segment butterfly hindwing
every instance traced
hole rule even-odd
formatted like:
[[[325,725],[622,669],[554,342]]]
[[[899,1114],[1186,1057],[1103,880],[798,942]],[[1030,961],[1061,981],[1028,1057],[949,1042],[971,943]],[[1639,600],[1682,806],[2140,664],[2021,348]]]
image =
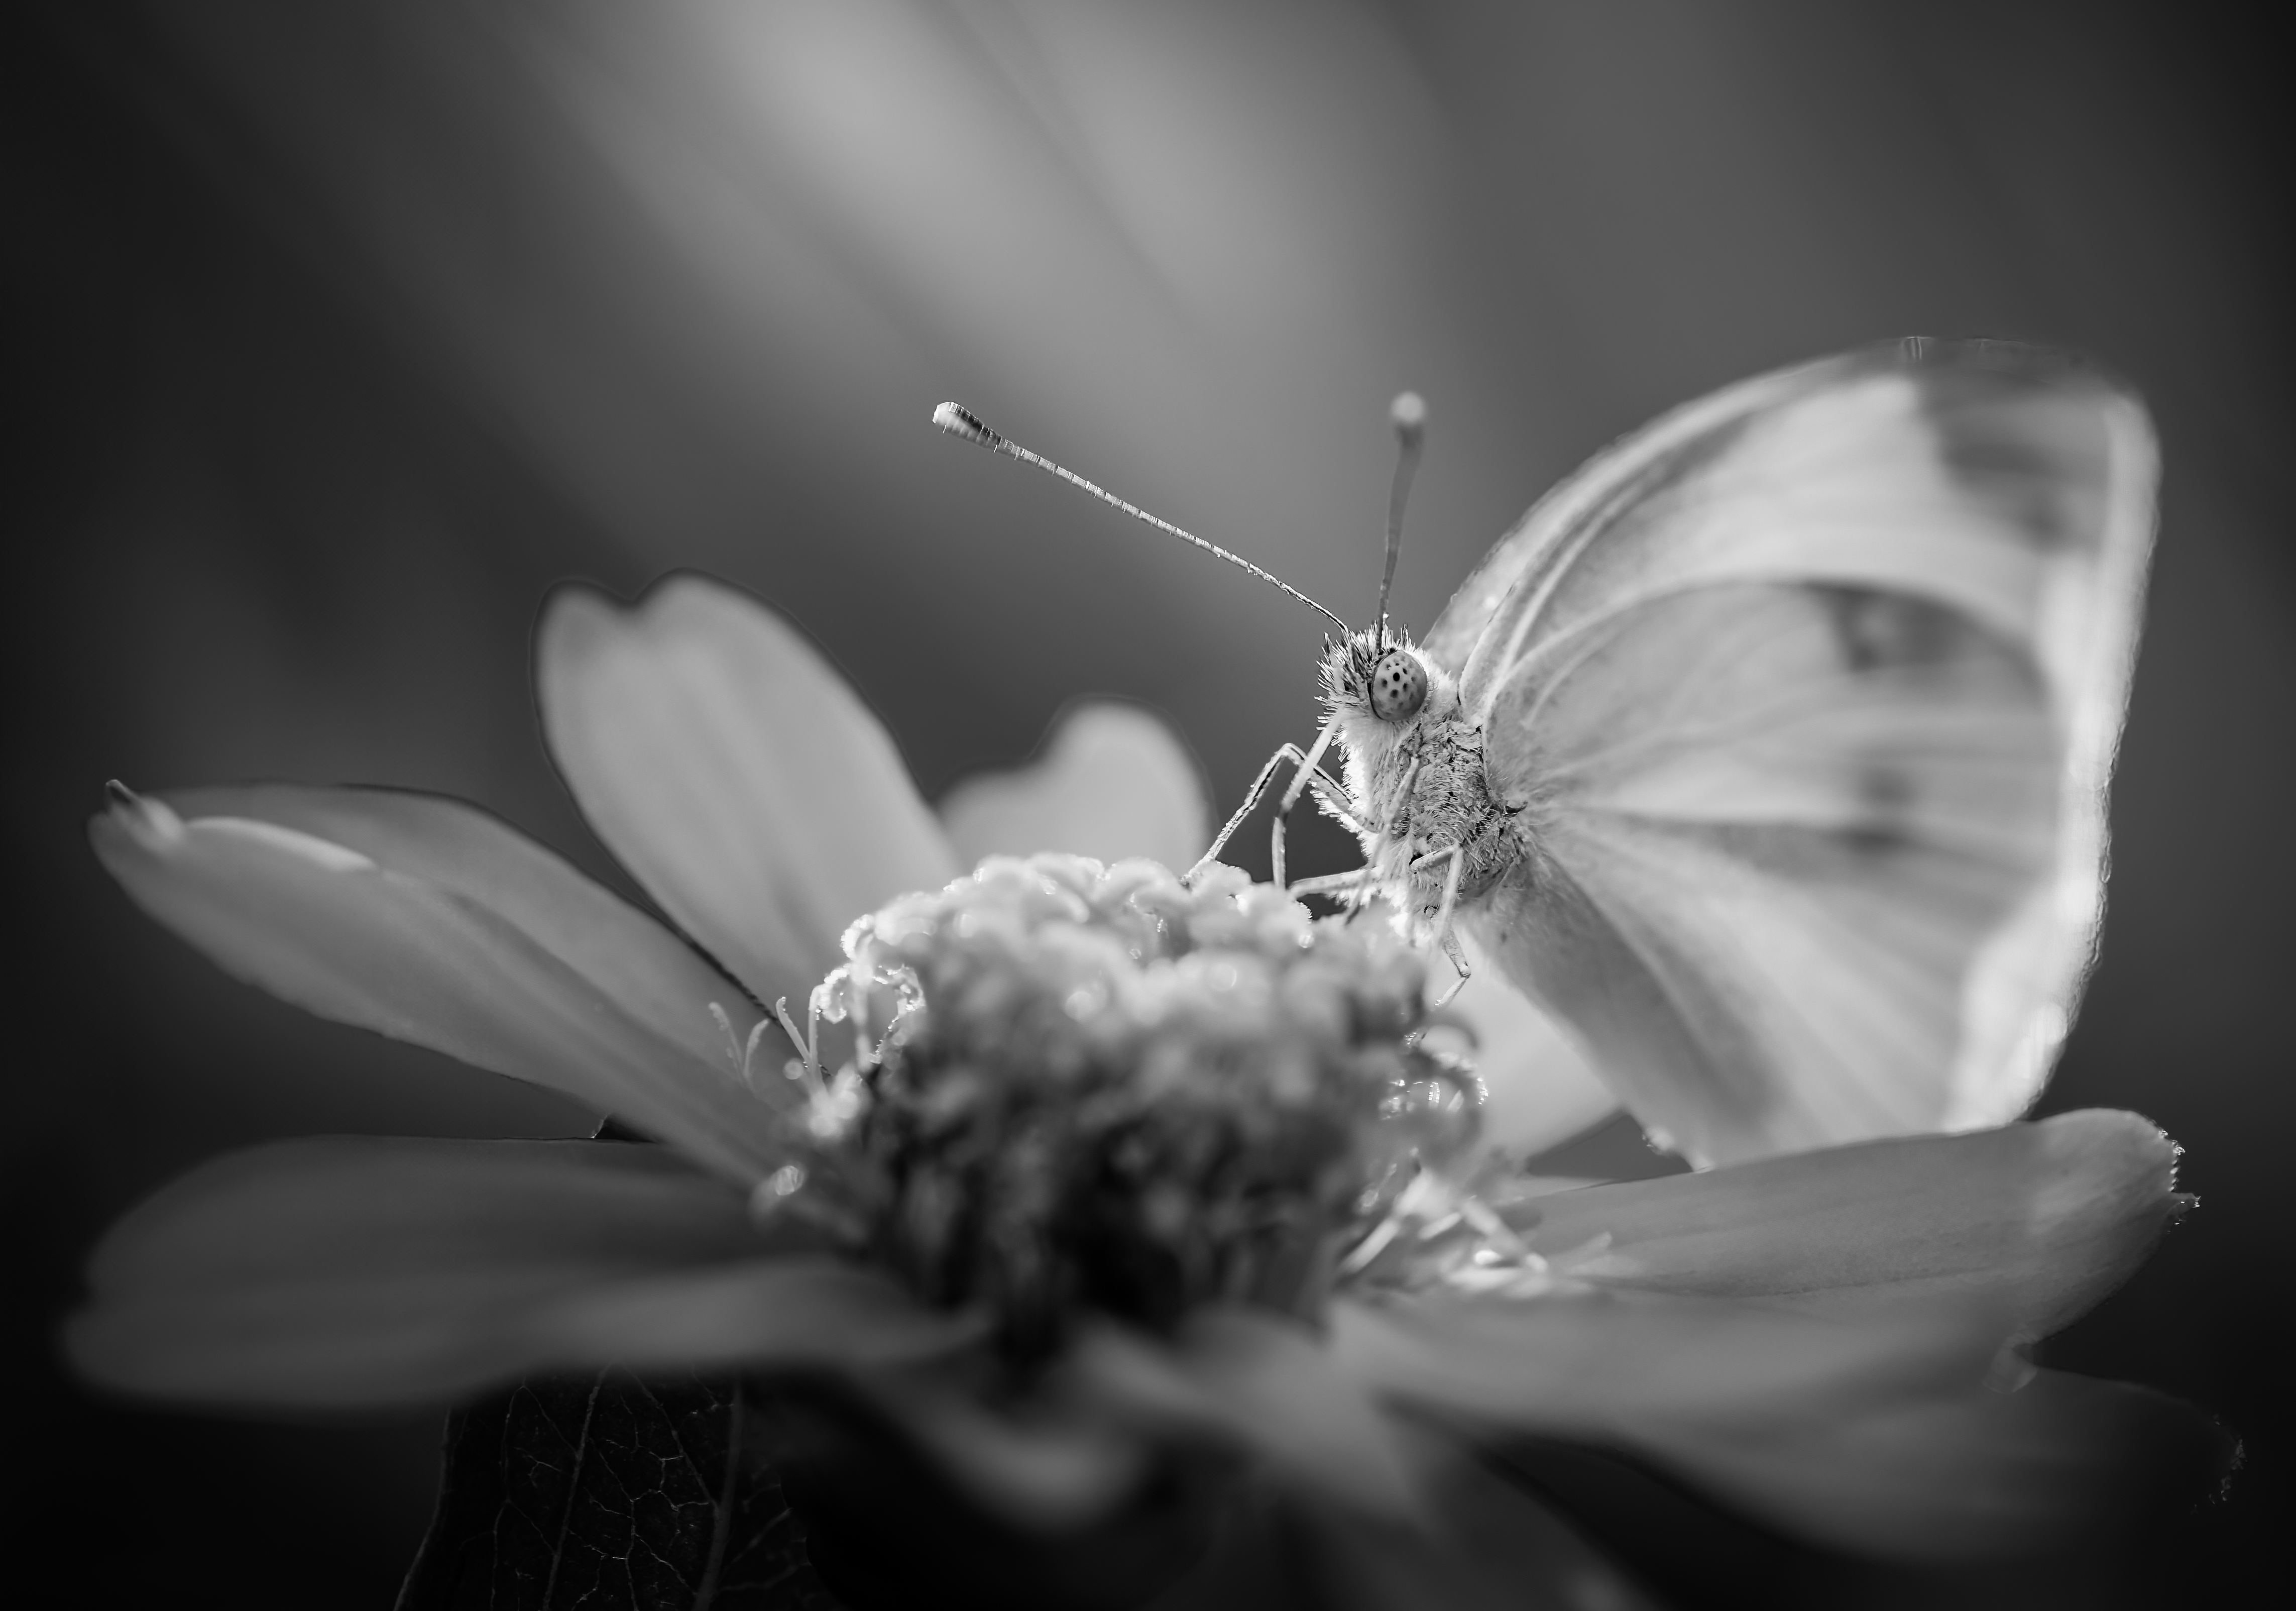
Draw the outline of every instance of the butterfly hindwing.
[[[1492,794],[1527,811],[1535,850],[1467,918],[1505,972],[1575,1026],[1636,1113],[1695,1157],[1714,1161],[1910,1130],[1998,1122],[2022,1107],[2046,1071],[2093,948],[2103,849],[2103,798],[2123,705],[2151,520],[2153,451],[2143,414],[2126,395],[2062,360],[2016,348],[1913,344],[1759,379],[1679,413],[1606,455],[1540,505],[1463,589],[1429,641],[1481,724]]]

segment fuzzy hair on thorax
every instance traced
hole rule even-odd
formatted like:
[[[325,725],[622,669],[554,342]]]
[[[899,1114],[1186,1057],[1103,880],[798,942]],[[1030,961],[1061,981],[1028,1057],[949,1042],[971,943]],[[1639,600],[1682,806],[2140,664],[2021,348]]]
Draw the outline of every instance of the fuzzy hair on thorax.
[[[1464,720],[1456,678],[1419,653],[1401,632],[1390,627],[1384,634],[1366,629],[1327,645],[1321,666],[1324,703],[1327,718],[1336,721],[1347,789],[1361,823],[1363,847],[1389,888],[1412,887],[1415,907],[1426,907],[1434,881],[1412,875],[1407,868],[1411,856],[1458,844],[1468,853],[1461,892],[1472,898],[1501,876],[1522,851],[1489,793],[1484,772],[1481,732]],[[1383,655],[1398,649],[1415,655],[1427,676],[1427,695],[1419,711],[1400,721],[1383,720],[1374,712],[1369,696],[1373,670]]]

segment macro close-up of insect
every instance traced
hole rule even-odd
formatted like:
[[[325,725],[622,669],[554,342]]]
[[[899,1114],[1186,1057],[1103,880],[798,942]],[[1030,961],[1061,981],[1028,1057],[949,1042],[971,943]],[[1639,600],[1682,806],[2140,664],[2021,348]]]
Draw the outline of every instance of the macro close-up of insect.
[[[1283,881],[1284,817],[1307,794],[1359,839],[1366,865],[1291,886],[1352,901],[1379,892],[1468,980],[1473,953],[1576,1030],[1660,1142],[1702,1163],[1938,1128],[1997,1124],[2021,1111],[2047,1073],[2093,961],[2103,888],[2105,797],[2126,704],[2153,520],[2155,444],[2141,405],[2074,358],[2004,342],[1907,341],[1763,376],[1685,407],[1613,447],[1543,499],[1472,572],[1420,643],[1390,624],[1386,608],[1426,410],[1407,392],[1392,411],[1400,446],[1378,615],[1328,644],[1320,671],[1326,720],[1310,747],[1279,750],[1204,858],[1207,866],[1290,767],[1273,830],[1275,877]],[[951,432],[1068,476],[948,403],[934,417]],[[1117,506],[1274,581],[1259,569],[1111,497]],[[1344,781],[1319,769],[1336,749]]]
[[[672,0],[32,4],[10,13],[0,129],[12,186],[16,722],[9,829],[19,920],[4,1187],[17,1270],[1,1312],[20,1600],[302,1611],[2236,1611],[2290,1573],[2284,1139],[2296,1124],[2285,979],[2296,964],[2296,542],[2291,542],[2283,88],[2268,24],[2153,6],[1479,5],[1450,0]]]

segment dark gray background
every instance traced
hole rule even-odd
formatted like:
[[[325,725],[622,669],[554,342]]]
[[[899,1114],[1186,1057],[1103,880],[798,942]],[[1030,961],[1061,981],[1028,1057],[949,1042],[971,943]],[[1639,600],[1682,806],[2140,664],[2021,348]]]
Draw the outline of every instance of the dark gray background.
[[[2290,736],[2296,728],[2286,94],[2276,41],[2194,7],[1206,4],[1113,9],[990,4],[101,4],[12,7],[0,46],[6,279],[12,967],[4,1160],[10,1559],[59,1570],[55,1603],[119,1604],[210,1589],[241,1606],[386,1605],[428,1511],[435,1422],[260,1427],[92,1401],[57,1373],[50,1337],[87,1244],[127,1203],[194,1160],[258,1138],[333,1130],[448,1134],[572,1132],[586,1118],[553,1099],[301,1016],[224,979],[135,913],[86,854],[81,825],[111,775],[147,786],[256,777],[406,783],[477,799],[607,876],[539,749],[527,682],[529,629],[548,586],[576,574],[630,592],[668,568],[700,566],[753,587],[808,629],[885,716],[925,790],[1026,754],[1059,704],[1088,691],[1149,701],[1182,724],[1226,805],[1275,743],[1309,732],[1313,616],[926,427],[942,396],[1360,616],[1375,588],[1390,393],[1414,385],[1434,407],[1398,613],[1423,629],[1478,553],[1556,475],[1657,410],[1757,369],[1897,333],[2003,334],[2085,348],[2137,382],[2166,436],[2165,523],[2121,777],[2105,964],[2045,1106],[2132,1106],[2179,1137],[2202,1206],[2128,1291],[2053,1347],[2055,1360],[2188,1394],[2247,1437],[2248,1468],[2150,1575],[2117,1580],[2131,1603],[2231,1604],[2235,1583],[2286,1578],[2289,1215],[2277,1188],[2292,1126]],[[1992,1590],[2006,1603],[2101,1603],[2106,1587],[2049,1576]],[[1972,1589],[1858,1579],[1870,1604],[1942,1603]]]

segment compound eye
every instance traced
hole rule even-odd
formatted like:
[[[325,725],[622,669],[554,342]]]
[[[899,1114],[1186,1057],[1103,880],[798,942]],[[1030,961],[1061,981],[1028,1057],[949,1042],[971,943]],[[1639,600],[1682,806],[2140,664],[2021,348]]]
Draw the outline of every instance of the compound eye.
[[[1425,670],[1414,654],[1404,650],[1393,649],[1382,655],[1373,668],[1369,684],[1369,701],[1373,713],[1382,721],[1393,723],[1407,720],[1420,711],[1426,698],[1428,684]]]

